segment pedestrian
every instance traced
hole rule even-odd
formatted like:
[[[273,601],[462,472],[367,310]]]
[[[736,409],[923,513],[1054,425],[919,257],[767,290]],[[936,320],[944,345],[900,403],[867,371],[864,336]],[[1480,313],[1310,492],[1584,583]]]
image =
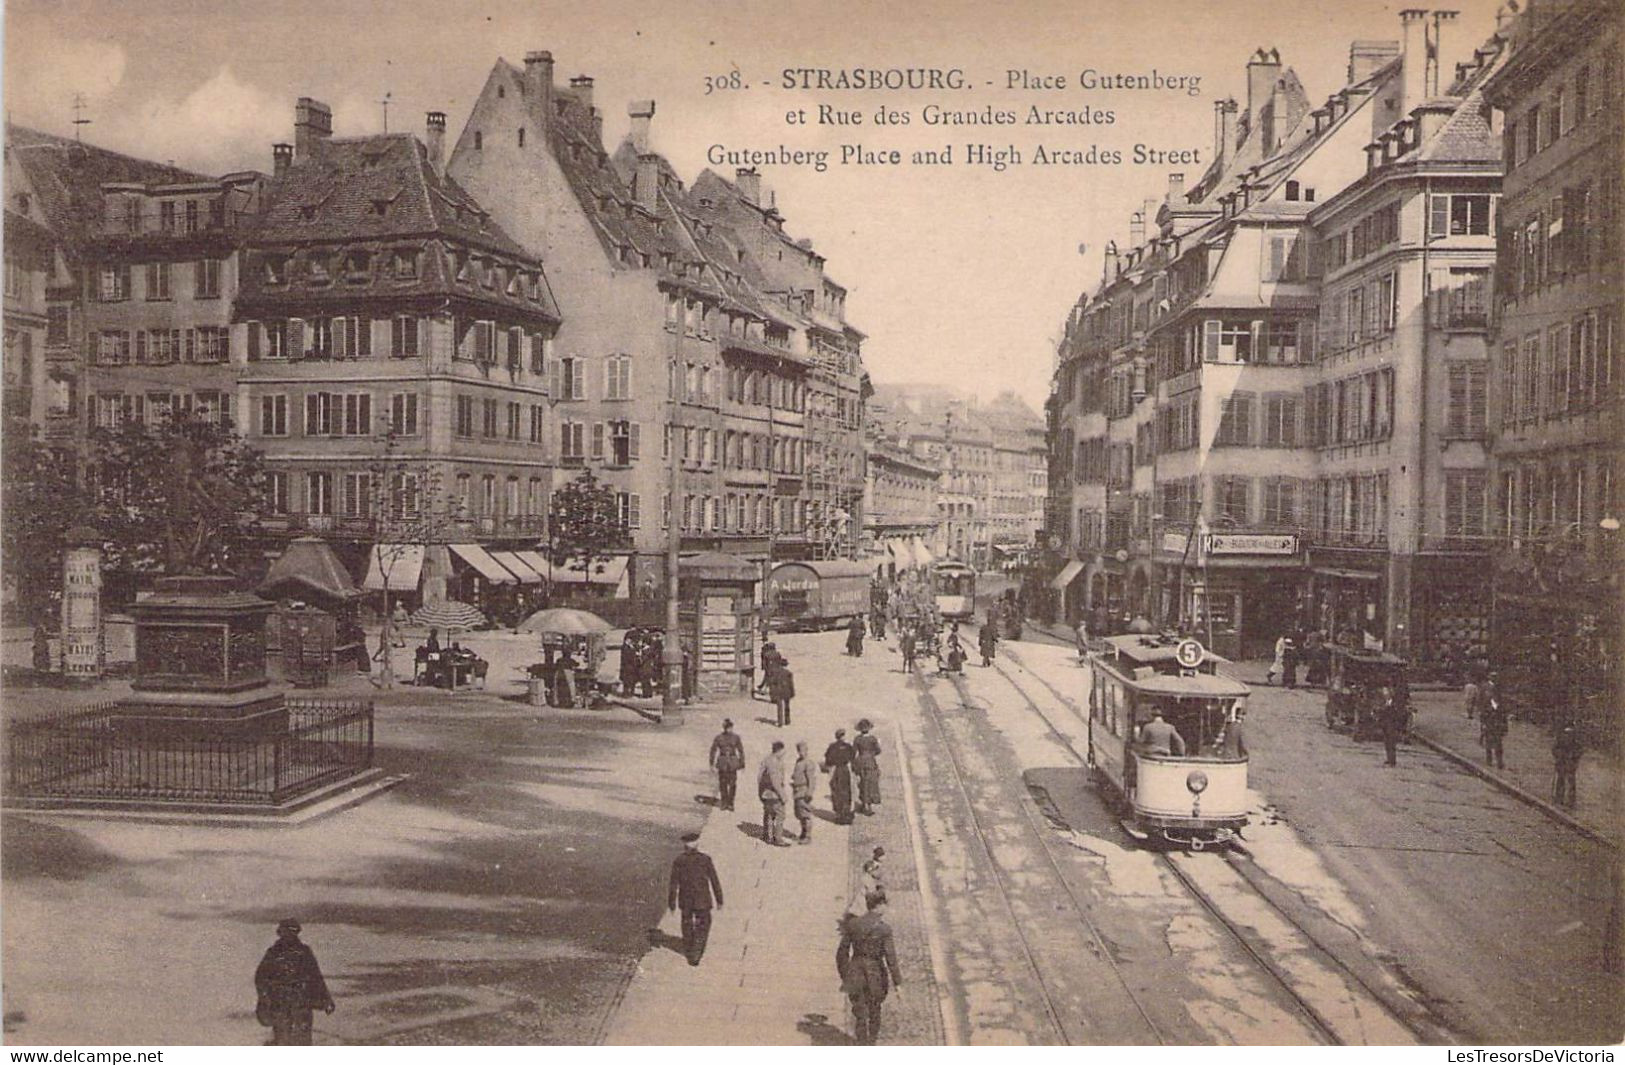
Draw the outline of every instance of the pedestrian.
[[[1285,656],[1287,648],[1291,641],[1286,634],[1282,633],[1277,639],[1274,649],[1274,657],[1272,663],[1266,673],[1265,686],[1269,686],[1277,675],[1281,675],[1284,682],[1285,666]]]
[[[884,899],[886,895],[883,872],[884,847],[878,846],[873,849],[871,858],[864,861],[861,867],[858,887],[848,904],[842,920],[842,925],[868,912],[868,901],[876,897]]]
[[[758,790],[763,809],[763,840],[772,846],[788,846],[782,839],[784,813],[786,797],[786,775],[783,757],[784,745],[783,741],[773,741],[769,758],[763,760],[758,779]]]
[[[777,723],[779,727],[788,727],[791,722],[791,702],[795,695],[794,675],[783,656],[779,656],[777,662],[769,674],[769,694],[776,707]]]
[[[1301,631],[1293,637],[1288,638],[1281,657],[1282,665],[1283,686],[1288,689],[1294,689],[1297,685],[1297,673],[1301,658]]]
[[[852,810],[852,780],[851,767],[855,752],[853,746],[845,740],[846,730],[837,728],[834,741],[826,748],[823,759],[823,769],[830,774],[831,803],[838,824],[851,824],[853,819]]]
[[[1583,744],[1579,730],[1572,722],[1567,722],[1558,730],[1553,743],[1553,752],[1555,772],[1554,801],[1557,805],[1572,809],[1577,805],[1577,771],[1583,752]]]
[[[1463,697],[1465,713],[1468,720],[1472,720],[1477,712],[1482,694],[1482,688],[1476,678],[1469,676],[1463,685]]]
[[[1384,765],[1390,767],[1397,765],[1397,747],[1405,726],[1406,714],[1404,703],[1393,687],[1385,685],[1378,692],[1377,718],[1386,757]]]
[[[302,929],[299,921],[289,918],[281,921],[276,927],[277,940],[266,951],[255,972],[254,981],[258,999],[255,1016],[261,1024],[273,1028],[273,1045],[312,1045],[312,1012],[319,1008],[331,1015],[336,1007],[311,948],[299,939]]]
[[[643,631],[638,627],[633,627],[624,634],[621,648],[618,673],[622,692],[629,697],[635,695],[640,662],[640,649]]]
[[[867,900],[867,913],[844,924],[836,959],[843,990],[849,998],[855,1022],[855,1041],[861,1045],[875,1045],[879,1036],[882,1006],[891,987],[901,987],[900,975],[892,930],[884,919],[886,904],[884,895],[876,895]]]
[[[651,696],[657,691],[663,691],[666,683],[664,664],[664,633],[656,630],[648,633],[642,645],[640,660],[641,665],[640,672],[641,695],[646,698]]]
[[[911,625],[904,623],[899,632],[899,648],[903,661],[903,671],[910,674],[914,669],[917,645],[915,633]]]
[[[849,623],[846,645],[846,652],[853,657],[861,657],[863,652],[864,630],[862,619],[854,616]]]
[[[681,837],[685,849],[673,860],[668,885],[668,910],[675,911],[680,905],[683,950],[690,966],[698,966],[706,949],[710,927],[713,898],[717,909],[723,908],[723,891],[711,857],[698,849],[699,832],[688,832]]]
[[[797,760],[792,768],[790,780],[795,816],[800,824],[801,832],[797,844],[805,845],[811,842],[813,813],[812,807],[818,776],[817,768],[808,755],[808,745],[804,740],[796,744]]]
[[[762,676],[753,690],[753,699],[756,695],[765,694],[769,686],[771,672],[774,666],[774,661],[777,656],[776,643],[764,640],[759,657],[761,662],[762,670]]]
[[[50,651],[49,637],[44,624],[36,624],[32,636],[32,668],[37,673],[47,673],[51,671],[52,659]]]
[[[1486,765],[1504,768],[1504,738],[1508,728],[1508,713],[1498,690],[1498,677],[1494,674],[1485,682],[1480,698],[1481,742],[1485,750]]]
[[[734,732],[732,719],[724,719],[721,732],[715,737],[710,749],[709,760],[718,777],[718,804],[721,809],[732,811],[734,807],[736,792],[737,774],[746,765],[741,737]]]
[[[978,639],[983,668],[990,667],[995,657],[998,638],[997,629],[991,613],[980,629]]]
[[[853,764],[858,780],[858,792],[857,813],[872,815],[874,807],[881,803],[879,756],[881,752],[881,746],[877,738],[872,735],[873,723],[865,717],[856,724],[858,735],[853,744],[854,752]]]

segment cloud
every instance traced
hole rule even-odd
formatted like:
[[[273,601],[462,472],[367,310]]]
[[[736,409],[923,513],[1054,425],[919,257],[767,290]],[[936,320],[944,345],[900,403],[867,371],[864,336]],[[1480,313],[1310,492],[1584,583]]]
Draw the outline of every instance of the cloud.
[[[73,114],[74,95],[82,93],[93,113],[98,103],[104,103],[122,83],[129,63],[125,47],[111,39],[89,37],[66,37],[48,27],[20,26],[20,22],[7,28],[4,82],[7,110],[20,122],[52,128],[68,127]]]
[[[223,66],[208,79],[180,99],[155,99],[138,105],[133,113],[117,124],[119,145],[109,139],[98,141],[158,161],[174,160],[178,165],[213,174],[247,168],[270,169],[270,144],[292,139],[293,110],[291,101],[284,102],[265,90],[239,79],[229,66]]]

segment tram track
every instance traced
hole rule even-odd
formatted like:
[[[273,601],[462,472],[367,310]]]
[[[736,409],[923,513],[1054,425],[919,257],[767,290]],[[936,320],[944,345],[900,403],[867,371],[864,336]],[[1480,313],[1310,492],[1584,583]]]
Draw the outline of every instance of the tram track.
[[[1378,986],[1373,974],[1359,972],[1258,881],[1261,873],[1227,849],[1218,853],[1234,883],[1205,878],[1180,865],[1190,857],[1162,851],[1160,864],[1173,875],[1189,896],[1225,931],[1287,997],[1303,1020],[1331,1043],[1341,1045],[1444,1039],[1449,1034],[1428,1016],[1424,1008],[1392,990]],[[1049,734],[1075,758],[1080,769],[1088,765],[1087,755],[1003,665],[996,663],[994,668],[1041,720]],[[1324,997],[1312,998],[1302,991],[1308,955],[1340,974],[1347,992],[1329,1004]],[[1069,696],[1033,670],[1027,668],[1006,647],[1006,655],[1087,729],[1087,715]],[[1255,910],[1249,920],[1239,920],[1233,911],[1247,906],[1249,899],[1261,901],[1276,934],[1267,938],[1258,927],[1266,918]],[[1296,939],[1297,964],[1284,963],[1280,943]],[[1235,883],[1244,884],[1251,895],[1245,900],[1235,891]]]
[[[1038,950],[1018,913],[1007,871],[995,851],[992,833],[978,809],[977,797],[967,783],[965,767],[942,716],[942,705],[922,680],[916,679],[920,702],[925,706],[947,756],[947,766],[957,794],[964,802],[981,851],[987,861],[1002,904],[1011,921],[1023,955],[1042,997],[1045,1017],[1058,1041],[1068,1045],[1131,1041],[1124,1032],[1103,1033],[1101,1038],[1081,1039],[1077,1036],[1093,1033],[1075,1032],[1080,1022],[1068,1023],[1057,995],[1038,958]],[[1109,967],[1145,1033],[1157,1044],[1166,1046],[1168,1041],[1121,970],[1056,859],[1048,841],[1049,827],[1029,796],[1024,794],[1018,803],[1024,823],[1092,945],[1095,955]],[[968,693],[962,676],[952,684],[962,706],[971,705],[974,698]]]

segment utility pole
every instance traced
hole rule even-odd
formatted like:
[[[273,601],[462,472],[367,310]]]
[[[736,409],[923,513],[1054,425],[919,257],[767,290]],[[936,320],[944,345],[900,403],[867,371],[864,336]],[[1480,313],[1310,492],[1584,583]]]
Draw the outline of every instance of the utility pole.
[[[678,522],[681,480],[680,459],[677,441],[679,404],[678,389],[686,386],[686,379],[678,373],[679,365],[674,353],[669,381],[673,393],[670,402],[670,416],[666,431],[668,459],[668,486],[666,564],[667,603],[662,657],[666,681],[662,699],[662,722],[680,723],[683,667],[679,605],[680,584],[679,579],[681,529]],[[681,341],[674,337],[674,350]]]

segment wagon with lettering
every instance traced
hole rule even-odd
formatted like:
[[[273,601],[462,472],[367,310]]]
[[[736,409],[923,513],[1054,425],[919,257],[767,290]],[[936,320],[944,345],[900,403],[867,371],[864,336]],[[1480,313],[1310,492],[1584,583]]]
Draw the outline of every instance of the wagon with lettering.
[[[863,617],[868,613],[873,569],[872,564],[840,560],[783,562],[775,565],[770,573],[764,593],[765,612],[767,627],[774,631],[811,630],[833,628],[847,623],[854,617]]]

